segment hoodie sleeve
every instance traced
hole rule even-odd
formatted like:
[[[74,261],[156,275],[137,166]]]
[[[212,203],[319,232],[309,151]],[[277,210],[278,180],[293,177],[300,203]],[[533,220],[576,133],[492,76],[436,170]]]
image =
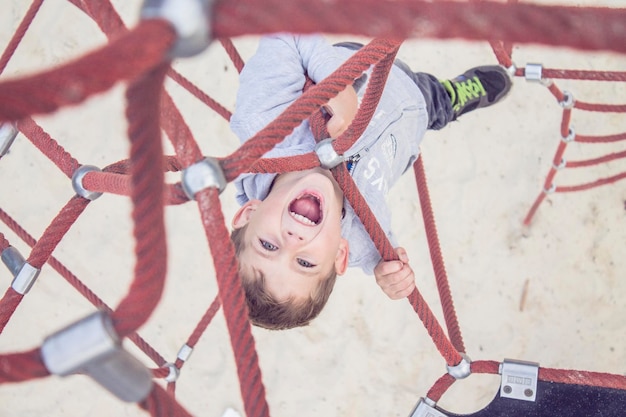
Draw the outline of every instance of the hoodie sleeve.
[[[233,131],[243,143],[263,128],[280,114],[301,95],[307,75],[315,82],[319,82],[332,73],[343,61],[337,54],[334,48],[321,37],[316,35],[298,36],[282,34],[261,38],[257,51],[247,62],[240,75],[240,86],[237,94],[235,111],[230,122]]]

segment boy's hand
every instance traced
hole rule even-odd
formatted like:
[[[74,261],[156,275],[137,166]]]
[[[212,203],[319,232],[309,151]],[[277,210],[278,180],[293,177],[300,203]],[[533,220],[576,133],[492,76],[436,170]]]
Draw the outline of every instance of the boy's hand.
[[[352,85],[348,85],[344,90],[338,93],[338,95],[328,101],[323,107],[330,117],[326,125],[330,137],[334,139],[338,138],[349,126],[352,122],[358,110],[358,100],[356,92]]]
[[[395,249],[400,260],[388,261],[382,261],[375,267],[374,272],[376,280],[378,284],[388,297],[394,300],[404,298],[411,294],[415,287],[415,280],[414,273],[408,263],[408,257],[404,248],[399,247]]]

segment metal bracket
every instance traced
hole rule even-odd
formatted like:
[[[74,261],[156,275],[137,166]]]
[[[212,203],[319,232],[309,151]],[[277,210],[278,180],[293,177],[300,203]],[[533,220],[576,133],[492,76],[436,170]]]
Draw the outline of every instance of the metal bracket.
[[[120,399],[129,402],[139,402],[144,400],[152,389],[152,374],[141,362],[122,348],[120,340],[116,333],[110,318],[105,312],[99,311],[45,338],[41,348],[41,357],[46,367],[50,373],[62,376],[80,373],[89,376]]]
[[[211,26],[210,28],[211,17],[210,13],[212,0],[145,0],[140,13],[141,19],[162,19],[168,21],[174,28],[179,37],[169,54],[171,58],[175,58],[190,57],[198,54],[207,48],[211,41]]]
[[[501,381],[500,396],[502,397],[534,402],[536,399],[539,363],[505,359],[500,365],[499,372],[502,376]]]
[[[11,287],[18,293],[24,295],[31,289],[39,275],[40,269],[35,268],[26,261],[16,248],[10,246],[2,251],[1,258],[3,262],[11,272],[14,277]]]
[[[82,182],[85,175],[90,172],[101,172],[101,169],[95,166],[87,165],[83,165],[76,169],[72,176],[72,186],[75,192],[80,196],[84,198],[92,201],[96,199],[102,195],[102,193],[88,190],[83,186]]]
[[[204,189],[210,187],[218,188],[220,193],[226,188],[227,182],[217,158],[208,157],[185,168],[182,173],[182,186],[185,193],[190,200],[195,199],[195,194]]]
[[[435,403],[431,400],[427,398],[426,399],[420,398],[420,400],[412,412],[409,417],[448,417],[448,416],[435,408]]]
[[[344,162],[343,156],[338,154],[334,149],[332,145],[334,139],[330,138],[321,141],[316,144],[315,148],[315,152],[320,162],[321,167],[325,169],[330,169],[334,168],[340,164]]]
[[[14,140],[19,132],[15,123],[0,123],[0,157],[4,156],[9,150]]]

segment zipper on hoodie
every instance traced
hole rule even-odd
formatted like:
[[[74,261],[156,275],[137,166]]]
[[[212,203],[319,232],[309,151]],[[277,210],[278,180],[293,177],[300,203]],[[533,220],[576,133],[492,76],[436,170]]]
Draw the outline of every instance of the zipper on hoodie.
[[[361,158],[360,154],[357,153],[357,154],[350,156],[346,162],[346,166],[351,177],[353,173],[357,163]]]

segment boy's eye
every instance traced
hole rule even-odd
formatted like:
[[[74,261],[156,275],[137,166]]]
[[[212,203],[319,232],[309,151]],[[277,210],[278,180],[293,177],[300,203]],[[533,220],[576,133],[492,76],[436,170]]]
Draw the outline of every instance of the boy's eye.
[[[261,239],[259,239],[259,241],[261,245],[265,250],[270,251],[275,251],[279,248],[271,243]]]
[[[313,268],[315,265],[305,260],[298,258],[297,261],[300,266],[307,268]]]

